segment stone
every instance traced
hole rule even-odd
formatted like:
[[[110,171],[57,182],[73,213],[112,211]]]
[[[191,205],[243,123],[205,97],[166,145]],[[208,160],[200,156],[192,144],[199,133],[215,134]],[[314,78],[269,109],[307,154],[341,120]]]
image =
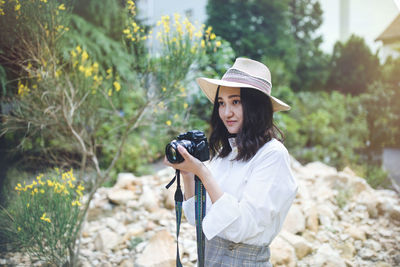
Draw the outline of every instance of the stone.
[[[303,214],[299,205],[293,204],[290,209],[283,225],[283,229],[294,234],[304,232],[305,228],[305,222],[306,220],[304,215]]]
[[[140,180],[137,178],[131,173],[119,173],[118,175],[116,184],[112,187],[114,188],[132,190],[130,191],[135,191],[137,185],[141,184]]]
[[[116,233],[112,231],[107,228],[107,229],[100,230],[96,236],[94,241],[96,250],[101,251],[111,250],[112,249],[116,247],[119,243],[121,239],[121,237]]]
[[[174,198],[175,192],[175,187],[173,186],[168,189],[164,188],[162,190],[163,201],[163,206],[167,209],[171,210],[175,209],[175,202]]]
[[[135,199],[135,194],[133,191],[125,189],[113,188],[108,192],[107,196],[111,203],[118,205],[121,205],[126,203],[131,200]]]
[[[344,231],[348,234],[355,240],[359,240],[364,241],[366,240],[366,235],[365,231],[358,227],[351,225]]]
[[[158,210],[160,207],[159,208],[158,198],[154,192],[154,191],[151,190],[149,186],[143,186],[143,191],[141,197],[140,195],[139,204],[140,205],[150,212],[154,212]]]
[[[163,230],[158,232],[152,237],[142,253],[138,257],[136,262],[137,266],[156,267],[173,267],[177,264],[175,263],[176,257],[176,249],[175,240],[173,236],[165,230]]]
[[[327,175],[336,174],[337,172],[337,170],[336,169],[325,164],[321,162],[312,162],[305,165],[305,166],[310,177],[322,177]]]
[[[345,258],[346,259],[353,259],[353,258],[355,254],[356,250],[352,243],[348,241],[346,241],[346,242],[338,244],[337,247],[339,249],[341,257]]]
[[[390,218],[396,221],[400,222],[400,207],[397,206],[393,206],[389,211]]]
[[[313,258],[313,262],[310,266],[319,267],[346,267],[346,263],[345,262],[340,256],[337,251],[334,250],[329,244],[325,243],[326,244],[322,244],[318,250]]]
[[[131,259],[126,259],[122,260],[119,264],[118,267],[134,267],[135,265],[134,266],[134,261]]]
[[[317,206],[313,206],[306,210],[306,228],[314,232],[318,232],[319,226],[319,222],[318,213],[316,207]]]
[[[277,266],[294,267],[296,266],[296,260],[295,251],[293,247],[286,241],[280,237],[278,235],[272,242],[270,246],[271,256],[270,262],[271,262],[273,266]]]
[[[292,233],[285,231],[281,231],[283,232],[279,235],[294,247],[297,258],[297,259],[301,259],[310,254],[313,250],[311,245],[307,240],[300,236],[292,234]]]

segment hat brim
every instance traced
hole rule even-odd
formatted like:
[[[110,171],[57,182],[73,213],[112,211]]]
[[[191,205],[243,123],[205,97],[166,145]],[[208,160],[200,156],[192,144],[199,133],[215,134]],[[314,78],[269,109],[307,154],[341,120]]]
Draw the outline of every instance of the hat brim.
[[[196,79],[196,81],[209,100],[213,103],[214,103],[214,101],[218,86],[234,87],[245,88],[250,88],[258,90],[263,93],[269,96],[271,100],[273,107],[273,112],[290,110],[292,108],[291,107],[282,101],[274,97],[251,85],[243,83],[233,82],[220,80],[216,79],[206,78],[201,77]]]

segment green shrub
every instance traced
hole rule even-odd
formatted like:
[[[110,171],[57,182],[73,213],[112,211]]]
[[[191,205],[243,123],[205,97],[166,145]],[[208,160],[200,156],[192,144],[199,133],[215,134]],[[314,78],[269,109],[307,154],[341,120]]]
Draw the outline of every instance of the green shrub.
[[[276,120],[283,130],[286,136],[286,144],[293,155],[302,162],[319,161],[342,168],[350,162],[357,162],[359,157],[357,153],[358,149],[364,148],[367,138],[368,133],[365,113],[360,103],[359,98],[348,96],[335,92],[329,93],[319,92],[317,93],[298,93],[291,102],[292,110],[287,113],[282,112],[275,114]]]
[[[38,259],[59,266],[69,263],[71,255],[74,251],[75,243],[77,237],[81,226],[80,222],[82,214],[80,207],[81,205],[80,201],[83,194],[84,187],[80,184],[78,184],[72,170],[62,173],[57,170],[54,174],[39,175],[29,184],[25,182],[16,184],[15,190],[17,193],[13,199],[9,202],[6,208],[1,210],[1,227],[2,231],[10,241],[13,241],[9,244],[18,249],[24,249],[32,259]]]

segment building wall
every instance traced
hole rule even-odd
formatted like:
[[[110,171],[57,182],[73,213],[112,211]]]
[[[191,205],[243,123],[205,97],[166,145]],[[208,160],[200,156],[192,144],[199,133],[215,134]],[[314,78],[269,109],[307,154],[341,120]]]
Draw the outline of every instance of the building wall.
[[[349,23],[348,28],[349,35],[354,34],[363,37],[368,45],[374,52],[383,45],[382,44],[374,41],[385,29],[399,13],[397,6],[393,0],[347,0],[349,8]],[[336,41],[340,40],[340,0],[319,0],[324,13],[323,17],[324,21],[318,32],[323,35],[324,41],[321,48],[326,52],[331,53],[334,45]]]

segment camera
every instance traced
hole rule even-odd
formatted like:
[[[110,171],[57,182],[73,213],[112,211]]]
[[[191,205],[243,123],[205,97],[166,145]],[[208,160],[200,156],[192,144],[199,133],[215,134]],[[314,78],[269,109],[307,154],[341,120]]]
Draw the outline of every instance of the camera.
[[[193,130],[185,133],[180,134],[176,139],[171,141],[166,147],[165,153],[167,158],[169,162],[174,163],[180,163],[184,161],[182,156],[177,149],[178,145],[182,146],[193,156],[201,161],[205,161],[209,160],[209,149],[207,139],[204,132],[197,130]]]

